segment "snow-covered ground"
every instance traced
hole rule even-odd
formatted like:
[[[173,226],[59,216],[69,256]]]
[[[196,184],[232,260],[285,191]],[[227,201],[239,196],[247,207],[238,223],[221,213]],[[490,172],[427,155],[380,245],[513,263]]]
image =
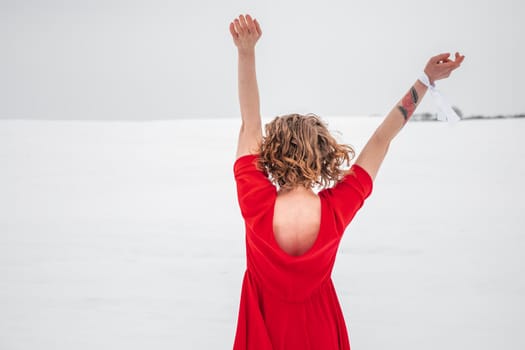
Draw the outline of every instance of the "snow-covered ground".
[[[35,121],[0,120],[0,350],[29,349],[231,349],[235,329],[242,276],[245,267],[243,225],[236,199],[232,168],[239,123],[236,119],[141,122]],[[353,350],[375,349],[524,349],[525,303],[525,185],[525,151],[521,141],[525,130],[524,119],[467,121],[452,125],[434,122],[410,122],[392,144],[375,183],[373,193],[349,227],[341,245],[333,275],[349,330]],[[382,119],[381,118],[326,118],[331,129],[341,131],[340,139],[360,149]]]

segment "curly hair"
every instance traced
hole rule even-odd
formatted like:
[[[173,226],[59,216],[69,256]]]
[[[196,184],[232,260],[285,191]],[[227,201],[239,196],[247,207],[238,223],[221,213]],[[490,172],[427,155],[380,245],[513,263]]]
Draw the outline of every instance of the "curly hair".
[[[356,152],[351,146],[344,144],[339,144],[327,129],[327,125],[315,114],[310,113],[305,115],[291,114],[274,118],[271,122],[265,125],[265,133],[259,150],[258,167],[269,175],[271,181],[283,191],[287,191],[299,186],[310,188],[317,185],[324,189],[341,180],[345,173],[342,167],[345,162],[348,167]]]

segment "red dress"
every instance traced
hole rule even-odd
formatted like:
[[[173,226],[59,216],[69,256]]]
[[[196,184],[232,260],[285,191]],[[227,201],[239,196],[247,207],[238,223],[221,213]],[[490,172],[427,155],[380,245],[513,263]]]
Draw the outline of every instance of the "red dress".
[[[321,200],[321,221],[319,233],[312,247],[301,256],[291,256],[280,248],[273,235],[273,212],[277,191],[264,172],[257,169],[255,163],[258,155],[246,155],[237,159],[234,165],[234,172],[237,188],[238,200],[242,215],[245,220],[247,267],[243,280],[234,349],[265,350],[351,349],[344,319],[332,281],[331,274],[339,244],[345,229],[372,191],[372,179],[366,171],[356,164],[352,165],[349,173],[334,187],[320,191],[318,195]]]

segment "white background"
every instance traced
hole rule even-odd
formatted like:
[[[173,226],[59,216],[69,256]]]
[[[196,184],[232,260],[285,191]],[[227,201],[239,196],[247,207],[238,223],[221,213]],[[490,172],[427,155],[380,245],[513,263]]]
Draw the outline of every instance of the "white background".
[[[142,0],[134,1],[102,0],[86,1],[28,0],[22,1],[0,0],[0,118],[65,119],[164,119],[206,117],[234,117],[238,112],[236,93],[236,52],[228,30],[229,22],[239,14],[249,12],[260,21],[264,33],[256,49],[263,115],[271,116],[294,112],[328,115],[385,115],[417,78],[429,58],[437,53],[459,51],[466,55],[463,65],[450,80],[437,84],[465,115],[517,114],[525,112],[525,64],[524,2],[515,0],[483,1],[465,0],[422,1],[418,0],[329,1],[240,1],[198,0],[194,1]],[[434,112],[432,104],[426,99],[418,110]]]

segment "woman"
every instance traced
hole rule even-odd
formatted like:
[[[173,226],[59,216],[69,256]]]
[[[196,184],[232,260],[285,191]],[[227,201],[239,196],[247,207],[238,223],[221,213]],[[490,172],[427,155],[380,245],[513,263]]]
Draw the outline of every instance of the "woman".
[[[351,349],[344,319],[331,278],[331,274],[338,246],[345,229],[371,192],[375,177],[392,140],[409,119],[427,91],[427,86],[418,79],[406,94],[390,112],[371,137],[353,165],[346,171],[340,168],[354,157],[354,152],[349,146],[338,144],[328,131],[325,124],[315,115],[302,116],[297,114],[278,117],[265,126],[265,138],[262,134],[258,89],[255,70],[255,45],[262,33],[259,23],[248,15],[241,15],[230,24],[230,31],[238,51],[238,77],[240,108],[242,119],[234,171],[240,208],[245,221],[247,266],[243,281],[234,349]],[[430,83],[447,77],[465,58],[457,53],[454,60],[449,59],[450,54],[437,55],[429,60],[424,70]],[[316,186],[322,188],[317,194],[312,188]]]

